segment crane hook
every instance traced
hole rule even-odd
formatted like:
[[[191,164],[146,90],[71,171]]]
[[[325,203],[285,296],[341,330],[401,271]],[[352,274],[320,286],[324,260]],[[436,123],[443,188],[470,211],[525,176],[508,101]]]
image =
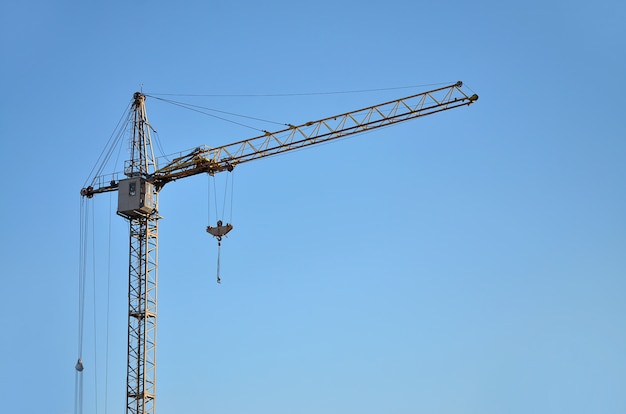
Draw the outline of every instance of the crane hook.
[[[232,224],[228,223],[224,226],[222,220],[217,220],[217,227],[207,226],[206,231],[217,239],[218,243],[217,269],[217,283],[219,284],[221,283],[220,272],[220,261],[221,241],[223,236],[224,236],[233,229]]]

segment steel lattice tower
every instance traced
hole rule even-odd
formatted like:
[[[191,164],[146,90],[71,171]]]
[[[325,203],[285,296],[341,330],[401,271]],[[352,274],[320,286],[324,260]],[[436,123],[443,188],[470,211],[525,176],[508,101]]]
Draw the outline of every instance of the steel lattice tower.
[[[140,93],[135,93],[133,107],[131,159],[127,162],[124,172],[128,179],[120,182],[120,197],[118,213],[129,220],[130,239],[129,258],[128,327],[127,392],[127,414],[150,414],[155,412],[156,380],[156,350],[157,316],[158,211],[157,192],[151,184],[146,181],[155,169],[155,161],[145,107],[145,96]]]

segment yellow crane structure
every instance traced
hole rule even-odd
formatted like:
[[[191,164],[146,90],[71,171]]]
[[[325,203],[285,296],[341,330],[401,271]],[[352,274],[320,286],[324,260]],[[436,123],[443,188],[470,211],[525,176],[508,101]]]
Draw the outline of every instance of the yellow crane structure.
[[[213,174],[231,170],[240,164],[319,144],[463,106],[468,106],[477,101],[478,95],[465,93],[460,82],[413,95],[299,125],[288,125],[280,131],[264,133],[258,136],[217,147],[202,146],[163,161],[154,156],[151,135],[152,128],[148,121],[145,104],[146,96],[139,91],[134,94],[129,116],[131,132],[130,160],[125,161],[124,172],[94,177],[90,185],[80,190],[80,196],[90,198],[99,193],[118,191],[117,213],[129,222],[129,253],[127,375],[126,388],[127,414],[153,414],[155,410],[156,386],[156,354],[158,247],[158,194],[167,183],[202,173]],[[207,228],[208,232],[219,237],[229,228]],[[83,371],[81,359],[75,369]]]

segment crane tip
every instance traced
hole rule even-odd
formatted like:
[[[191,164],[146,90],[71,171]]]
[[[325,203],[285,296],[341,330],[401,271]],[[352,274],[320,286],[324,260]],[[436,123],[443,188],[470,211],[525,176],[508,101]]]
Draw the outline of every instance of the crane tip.
[[[81,196],[89,198],[92,198],[94,194],[93,192],[93,188],[94,187],[91,186],[81,189],[80,194]]]

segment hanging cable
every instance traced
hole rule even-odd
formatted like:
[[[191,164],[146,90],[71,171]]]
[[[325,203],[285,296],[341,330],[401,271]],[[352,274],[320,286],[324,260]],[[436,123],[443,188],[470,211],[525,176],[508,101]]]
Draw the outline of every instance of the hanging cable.
[[[207,223],[211,222],[211,194],[211,176],[207,174]]]
[[[74,414],[82,414],[83,410],[83,373],[84,369],[83,358],[84,319],[85,307],[86,251],[87,247],[87,226],[89,215],[86,198],[81,197],[80,210],[79,258],[78,281],[78,338],[77,361],[75,365],[75,383]]]
[[[93,304],[92,302],[93,310],[92,314],[93,316],[93,350],[94,354],[93,358],[94,364],[93,363],[94,379],[94,400],[95,414],[98,414],[98,369],[97,371],[98,363],[98,359],[97,346],[98,342],[97,337],[97,306],[96,283],[96,278],[95,235],[95,216],[94,203],[90,203],[91,207],[90,219],[91,239],[91,250],[92,254],[91,258],[92,270],[92,286]]]
[[[110,305],[110,292],[111,270],[111,255],[112,211],[112,193],[109,196],[109,206],[108,235],[107,258],[107,284],[106,307],[106,327],[105,362],[105,379],[104,402],[104,410],[105,414],[108,414],[108,379],[109,357],[109,349]]]
[[[221,283],[220,271],[221,265],[220,261],[221,253],[221,243],[222,239],[227,233],[231,231],[233,227],[229,222],[224,225],[222,220],[224,217],[226,206],[228,187],[228,176],[226,179],[224,191],[222,210],[221,217],[218,217],[217,190],[214,175],[212,178],[214,190],[214,198],[216,217],[217,224],[216,227],[207,226],[206,231],[217,239],[218,243],[217,266],[217,284]],[[210,222],[210,207],[211,203],[210,196],[210,184],[209,187],[208,203],[209,207],[208,216]],[[232,176],[231,179],[231,207],[230,214],[232,219]]]
[[[75,383],[75,397],[74,414],[82,414],[83,410],[82,411],[83,403],[83,386],[82,367],[82,363],[79,358],[80,368],[78,362],[76,366]]]
[[[222,114],[230,116],[265,122],[278,125],[285,125],[285,124],[278,122],[254,117],[233,113],[196,105],[160,98],[150,95],[145,95],[152,98],[199,113],[217,119],[237,125],[251,129],[256,131],[263,132],[263,130],[249,125],[207,112],[208,111]]]
[[[232,171],[230,172],[231,178],[231,193],[230,212],[230,216],[228,221],[231,223],[233,222],[233,211],[234,191],[234,171]]]
[[[226,203],[228,190],[229,174],[227,174],[226,177],[225,181],[224,188],[223,202],[221,215],[220,220],[224,218],[225,211],[226,207]]]
[[[215,218],[216,222],[219,218],[218,217],[218,211],[217,196],[216,181],[215,176],[212,177],[214,194],[215,213]]]
[[[129,103],[110,137],[105,147],[99,156],[83,186],[84,188],[88,184],[94,184],[94,181],[101,175],[104,168],[108,163],[112,154],[114,153],[116,147],[118,147],[124,135],[125,126],[130,122],[132,112],[129,109],[132,103]]]
[[[253,97],[278,97],[301,96],[329,95],[346,94],[361,93],[383,91],[429,87],[453,83],[451,82],[443,82],[437,83],[404,86],[368,89],[336,91],[314,92],[288,93],[258,94],[185,94],[163,93],[152,93],[149,95],[153,97],[160,96],[198,97],[246,97],[244,98]]]
[[[220,266],[221,246],[221,236],[218,236],[217,238],[218,242],[218,246],[217,263],[217,283],[219,284],[221,283],[220,272]],[[218,221],[218,225],[220,225],[221,222]]]

